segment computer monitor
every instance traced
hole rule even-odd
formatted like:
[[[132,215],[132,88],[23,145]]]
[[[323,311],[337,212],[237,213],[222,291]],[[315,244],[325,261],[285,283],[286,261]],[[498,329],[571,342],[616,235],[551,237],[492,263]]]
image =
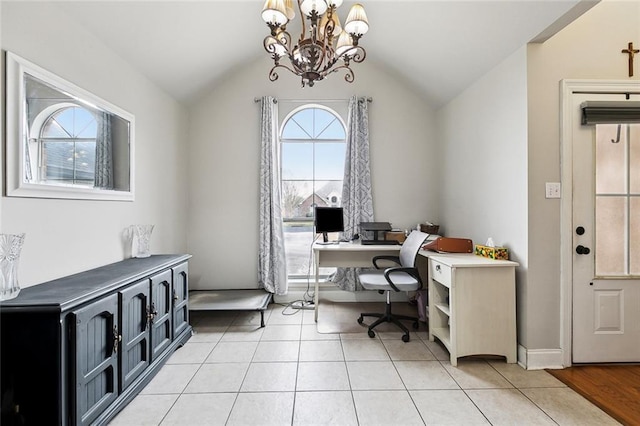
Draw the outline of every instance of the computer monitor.
[[[344,232],[344,226],[343,207],[317,207],[316,205],[314,214],[315,218],[314,222],[316,233],[323,233],[323,242],[327,243],[328,239],[327,232]]]

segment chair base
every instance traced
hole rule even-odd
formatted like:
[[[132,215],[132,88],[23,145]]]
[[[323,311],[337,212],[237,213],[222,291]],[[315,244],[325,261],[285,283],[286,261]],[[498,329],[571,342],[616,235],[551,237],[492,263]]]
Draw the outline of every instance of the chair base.
[[[386,306],[385,313],[361,313],[357,321],[362,325],[364,316],[374,317],[378,318],[375,322],[368,327],[368,333],[369,337],[374,338],[375,336],[374,328],[380,324],[385,322],[389,322],[394,324],[404,332],[402,339],[405,343],[410,341],[410,336],[408,328],[399,321],[402,320],[408,320],[413,321],[413,329],[419,329],[419,322],[418,318],[404,315],[394,314],[391,311],[391,304],[387,302]]]

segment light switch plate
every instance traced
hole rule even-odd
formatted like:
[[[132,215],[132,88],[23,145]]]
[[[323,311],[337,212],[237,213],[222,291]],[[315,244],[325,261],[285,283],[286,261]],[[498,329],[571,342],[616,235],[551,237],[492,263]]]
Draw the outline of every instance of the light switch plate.
[[[554,198],[561,198],[561,184],[558,182],[546,182],[545,187],[545,198],[549,199]]]

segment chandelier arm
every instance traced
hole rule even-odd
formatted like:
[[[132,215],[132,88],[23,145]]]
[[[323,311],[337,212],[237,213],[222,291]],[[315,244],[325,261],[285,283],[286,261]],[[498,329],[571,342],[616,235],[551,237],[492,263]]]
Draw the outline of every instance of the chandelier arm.
[[[301,5],[303,0],[299,0],[297,1],[298,5],[298,9],[299,11],[302,24],[302,29],[300,37],[298,44],[304,40],[304,38],[306,31],[306,25],[305,16],[302,11]]]
[[[291,35],[286,31],[282,31],[280,41],[281,43],[285,48],[288,53],[290,51],[291,43]]]
[[[330,74],[329,70],[337,63],[338,59],[339,58],[333,58],[329,60],[328,60],[324,66],[319,72],[322,75],[326,75]],[[348,63],[345,64],[348,66]]]
[[[291,68],[285,65],[278,63],[276,63],[271,69],[269,73],[269,77],[270,81],[276,81],[279,77],[276,71],[276,68],[283,68],[295,74],[299,74]]]
[[[335,28],[335,24],[332,19],[333,13],[335,6],[330,6],[329,10],[327,11],[328,15],[328,19],[325,25],[324,30],[324,34],[322,46],[322,57],[321,64],[331,60],[333,54],[334,54],[331,41],[333,36],[333,32]]]
[[[351,83],[354,81],[355,77],[353,70],[351,69],[349,65],[345,63],[345,64],[341,65],[329,70],[327,70],[327,72],[323,74],[323,78],[329,75],[337,72],[341,70],[346,70],[345,79],[345,81]]]
[[[272,36],[268,36],[264,38],[263,42],[263,46],[266,51],[270,54],[274,55],[277,54],[276,51],[276,44],[281,44],[278,39]]]
[[[324,28],[324,37],[323,44],[324,48],[323,55],[329,57],[333,52],[332,45],[333,37],[333,33],[335,30],[335,23],[333,19],[333,16],[336,11],[336,7],[332,4],[327,12],[327,21]]]
[[[352,61],[359,63],[363,62],[366,57],[366,50],[362,47],[358,45],[354,47],[355,51],[352,55],[350,55]]]

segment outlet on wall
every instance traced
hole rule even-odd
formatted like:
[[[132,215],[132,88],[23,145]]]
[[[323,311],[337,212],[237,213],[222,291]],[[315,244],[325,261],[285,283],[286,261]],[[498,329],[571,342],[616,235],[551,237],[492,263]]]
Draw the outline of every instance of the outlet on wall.
[[[561,198],[561,184],[558,182],[547,182],[545,185],[545,198],[549,199],[552,198]]]

